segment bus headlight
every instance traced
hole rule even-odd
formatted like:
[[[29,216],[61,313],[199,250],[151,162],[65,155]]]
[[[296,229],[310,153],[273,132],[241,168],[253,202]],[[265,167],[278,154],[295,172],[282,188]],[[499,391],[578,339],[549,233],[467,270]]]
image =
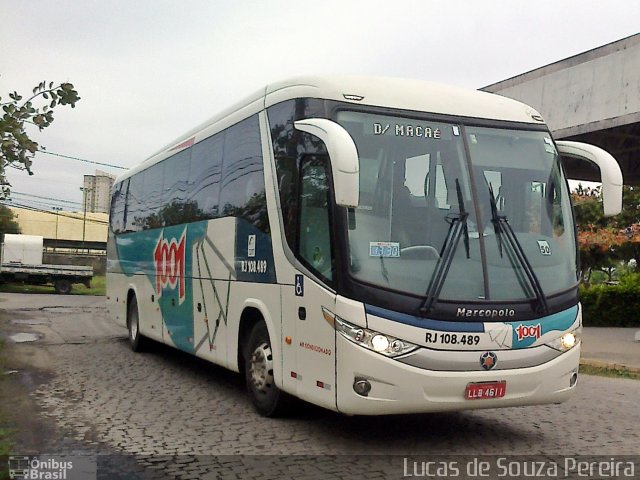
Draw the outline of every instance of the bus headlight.
[[[565,349],[569,349],[576,345],[577,339],[577,337],[571,332],[564,334],[560,339],[560,341],[562,345]]]
[[[379,334],[375,334],[371,340],[371,344],[373,348],[376,352],[383,352],[388,349],[390,344],[389,340],[386,336]]]
[[[351,324],[323,307],[322,310],[325,320],[333,326],[337,332],[352,342],[357,344],[363,347],[389,357],[393,357],[408,353],[418,348],[418,346],[409,342],[387,335],[357,326]]]
[[[571,332],[567,332],[563,334],[547,344],[549,346],[559,351],[565,352],[569,350],[579,343],[578,330],[575,330]]]

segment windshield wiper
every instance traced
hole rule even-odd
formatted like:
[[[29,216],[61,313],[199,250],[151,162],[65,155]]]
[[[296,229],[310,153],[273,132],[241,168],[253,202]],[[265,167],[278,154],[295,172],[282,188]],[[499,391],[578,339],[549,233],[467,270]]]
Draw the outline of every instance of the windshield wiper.
[[[389,279],[388,270],[386,269],[382,253],[379,257],[380,258],[381,270],[382,275],[385,280],[386,280],[387,284],[389,284]]]
[[[425,299],[419,309],[425,315],[429,313],[440,294],[456,251],[461,236],[464,234],[464,241],[466,253],[466,257],[470,259],[469,244],[469,236],[467,223],[467,219],[469,215],[464,206],[464,202],[458,178],[455,180],[459,209],[459,214],[450,215],[445,218],[450,226],[442,247],[439,258],[425,295]]]
[[[540,306],[541,313],[547,314],[549,310],[547,302],[539,280],[536,275],[513,229],[505,216],[498,215],[497,204],[493,189],[491,184],[489,184],[489,192],[491,209],[492,221],[496,235],[500,256],[503,257],[503,246],[502,241],[503,233],[507,243],[511,251],[507,253],[514,269],[516,268],[516,262],[518,263],[527,278],[535,296]],[[518,279],[522,278],[518,275]]]
[[[498,212],[497,208],[497,204],[493,189],[491,183],[489,183],[489,188],[490,202],[492,223],[493,223],[498,246],[499,253],[501,258],[503,257],[502,234]]]

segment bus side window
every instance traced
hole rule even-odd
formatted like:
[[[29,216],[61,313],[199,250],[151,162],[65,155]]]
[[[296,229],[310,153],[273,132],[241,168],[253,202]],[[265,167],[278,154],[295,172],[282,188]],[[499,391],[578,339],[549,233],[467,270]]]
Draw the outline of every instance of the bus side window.
[[[120,233],[124,231],[124,219],[126,200],[126,195],[129,179],[128,179],[114,186],[114,192],[112,198],[110,213],[110,222],[111,228],[114,233]]]
[[[130,177],[129,182],[126,199],[125,221],[124,230],[126,232],[134,232],[141,231],[144,220],[143,212],[144,210],[143,185],[143,172],[140,172]]]
[[[242,218],[264,232],[269,233],[269,225],[266,204],[262,153],[260,143],[260,134],[258,116],[254,115],[231,127],[225,131],[224,144],[224,158],[222,168],[222,177],[220,195],[220,210],[221,216],[234,216]]]
[[[296,214],[298,202],[296,201],[297,193],[296,189],[297,185],[297,165],[294,158],[286,157],[282,157],[276,160],[279,179],[278,184],[280,195],[280,203],[282,211],[283,222],[286,240],[291,248],[295,245],[296,233]]]
[[[188,202],[196,215],[197,219],[209,219],[218,217],[218,207],[224,140],[224,133],[221,132],[205,139],[193,146],[193,151],[189,163],[188,177],[189,195]]]
[[[333,278],[333,254],[331,246],[331,231],[328,171],[326,157],[308,156],[302,160],[300,175],[300,195],[298,253],[301,258],[308,266],[330,282]]]

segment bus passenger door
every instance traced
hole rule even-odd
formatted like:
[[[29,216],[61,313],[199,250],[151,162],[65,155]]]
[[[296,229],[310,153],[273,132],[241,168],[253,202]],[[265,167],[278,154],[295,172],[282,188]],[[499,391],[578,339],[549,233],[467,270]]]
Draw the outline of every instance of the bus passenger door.
[[[296,363],[290,372],[283,372],[292,376],[297,381],[296,392],[299,397],[331,409],[336,409],[335,390],[335,335],[333,327],[327,323],[322,314],[323,307],[335,312],[335,294],[302,273],[296,273],[292,299],[283,305],[283,315],[295,319],[295,334],[293,346],[296,350]]]
[[[283,373],[296,379],[296,392],[299,397],[332,409],[336,409],[335,392],[335,330],[323,317],[322,307],[335,312],[336,294],[330,287],[334,281],[334,261],[330,209],[329,170],[327,156],[307,156],[301,161],[298,193],[296,256],[305,268],[297,269],[292,280],[294,285],[283,289],[283,317],[295,323],[295,336],[292,347],[296,349],[294,369]]]

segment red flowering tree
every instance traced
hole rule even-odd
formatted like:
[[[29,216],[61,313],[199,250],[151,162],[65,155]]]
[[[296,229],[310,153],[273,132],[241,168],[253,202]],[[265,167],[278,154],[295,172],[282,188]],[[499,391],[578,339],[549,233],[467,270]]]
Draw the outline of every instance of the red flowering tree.
[[[604,271],[611,282],[614,266],[621,261],[627,261],[633,258],[639,261],[640,247],[640,189],[632,187],[624,187],[623,194],[623,213],[611,218],[605,218],[603,214],[600,191],[599,187],[594,189],[584,188],[580,185],[572,194],[578,230],[578,239],[581,257],[582,273],[586,283],[590,282],[591,273],[594,269]]]

